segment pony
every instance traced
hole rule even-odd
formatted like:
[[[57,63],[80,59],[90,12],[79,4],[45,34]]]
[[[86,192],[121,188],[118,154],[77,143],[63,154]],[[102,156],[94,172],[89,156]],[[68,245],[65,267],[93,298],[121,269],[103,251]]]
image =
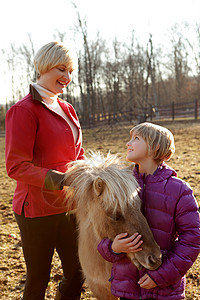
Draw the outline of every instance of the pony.
[[[97,246],[103,238],[107,237],[113,240],[116,235],[123,232],[127,232],[131,235],[136,232],[141,233],[143,242],[142,246],[143,250],[139,252],[127,254],[128,258],[135,264],[138,269],[142,267],[153,270],[158,268],[161,264],[161,255],[160,248],[154,239],[152,233],[144,216],[141,212],[141,201],[139,197],[139,187],[136,180],[132,174],[132,170],[123,164],[118,156],[108,153],[105,158],[103,154],[91,152],[90,155],[83,160],[72,162],[70,167],[65,175],[65,180],[71,185],[66,190],[66,200],[72,207],[76,207],[76,215],[78,223],[79,239],[78,237],[80,263],[82,268],[84,277],[89,288],[97,299],[102,300],[102,299],[111,300],[118,299],[111,294],[109,279],[111,275],[111,270],[112,264],[103,259],[97,250]]]

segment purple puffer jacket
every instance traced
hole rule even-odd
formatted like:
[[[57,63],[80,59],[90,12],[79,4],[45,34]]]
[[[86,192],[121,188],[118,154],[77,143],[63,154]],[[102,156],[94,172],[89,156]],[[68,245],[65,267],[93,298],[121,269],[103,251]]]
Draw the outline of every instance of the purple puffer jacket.
[[[143,268],[140,272],[126,257],[125,254],[114,254],[111,249],[112,242],[108,239],[102,240],[98,246],[98,250],[105,259],[113,264],[111,278],[111,293],[118,297],[124,297],[130,299],[143,299],[152,298],[162,300],[167,300],[184,299],[185,281],[185,274],[192,265],[200,252],[200,220],[197,203],[188,184],[177,178],[176,172],[163,162],[152,175],[145,176],[137,173],[136,168],[134,170],[134,174],[140,185],[141,189],[142,206],[144,215],[146,217],[155,239],[160,246],[163,256],[163,260],[162,264],[157,270],[151,271]],[[138,280],[146,273],[157,283],[157,287],[150,289],[143,289],[137,284]]]

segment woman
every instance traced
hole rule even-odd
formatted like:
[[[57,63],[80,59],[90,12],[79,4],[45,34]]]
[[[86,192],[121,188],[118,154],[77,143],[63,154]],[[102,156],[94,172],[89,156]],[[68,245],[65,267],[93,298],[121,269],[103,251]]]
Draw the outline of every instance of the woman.
[[[64,276],[57,291],[56,299],[80,299],[81,288],[83,284],[77,252],[77,238],[75,217],[66,210],[63,188],[65,184],[64,179],[64,173],[67,169],[66,165],[73,160],[84,159],[84,151],[82,147],[82,137],[80,125],[74,109],[70,104],[58,98],[58,94],[63,93],[64,89],[70,82],[73,69],[73,63],[68,50],[62,45],[56,42],[51,42],[42,47],[37,53],[34,60],[35,69],[37,74],[37,84],[30,85],[30,93],[10,108],[6,116],[6,166],[8,175],[17,181],[17,185],[13,199],[13,208],[20,231],[27,272],[23,300],[44,299],[45,291],[49,281],[52,260],[54,249],[58,252],[62,265]]]

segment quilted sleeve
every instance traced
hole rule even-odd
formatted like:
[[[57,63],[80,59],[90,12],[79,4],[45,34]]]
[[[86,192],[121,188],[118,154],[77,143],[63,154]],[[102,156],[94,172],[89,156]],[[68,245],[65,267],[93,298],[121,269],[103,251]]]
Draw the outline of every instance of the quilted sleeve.
[[[196,201],[190,188],[186,183],[182,183],[181,194],[177,203],[176,211],[174,216],[178,237],[174,242],[173,247],[164,255],[162,264],[157,270],[153,271],[147,270],[147,272],[152,279],[157,283],[159,287],[164,288],[172,285],[179,280],[185,275],[196,259],[200,251],[200,217],[198,211],[198,206]]]
[[[126,255],[122,253],[120,254],[115,254],[112,250],[111,248],[112,242],[110,239],[106,238],[99,243],[99,244],[97,248],[102,257],[109,262],[114,263],[124,258],[125,258]]]

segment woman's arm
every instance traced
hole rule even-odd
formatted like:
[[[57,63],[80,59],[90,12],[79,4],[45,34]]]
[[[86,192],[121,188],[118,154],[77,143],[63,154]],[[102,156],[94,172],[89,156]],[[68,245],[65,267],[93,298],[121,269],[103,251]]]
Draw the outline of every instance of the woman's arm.
[[[6,161],[6,167],[8,176],[18,181],[52,190],[59,189],[61,188],[60,184],[64,178],[64,173],[53,170],[49,170],[48,168],[44,168],[34,165],[33,150],[35,142],[37,130],[37,121],[33,114],[28,110],[24,107],[15,105],[7,112],[6,119],[6,147],[5,151]]]
[[[78,156],[77,160],[84,160],[85,159],[84,156],[84,152],[85,152],[83,148],[81,148],[81,149]]]
[[[6,167],[8,176],[18,181],[22,181],[22,182],[40,187],[43,187],[45,179],[48,169],[39,167],[33,164],[33,151],[37,129],[37,121],[31,113],[25,108],[21,106],[14,106],[7,112],[6,119],[6,147],[5,151],[6,159]]]
[[[38,166],[34,161],[34,146],[36,142],[37,134],[37,130],[40,125],[37,119],[32,111],[21,105],[15,105],[7,112],[6,119],[6,165],[8,176],[18,181],[21,181],[27,184],[33,185],[51,190],[60,190],[65,184],[64,180],[65,178],[65,173],[55,170]],[[85,149],[81,148],[77,159],[84,159],[84,150]],[[43,133],[48,135],[48,129]],[[41,145],[41,158],[43,154]]]

